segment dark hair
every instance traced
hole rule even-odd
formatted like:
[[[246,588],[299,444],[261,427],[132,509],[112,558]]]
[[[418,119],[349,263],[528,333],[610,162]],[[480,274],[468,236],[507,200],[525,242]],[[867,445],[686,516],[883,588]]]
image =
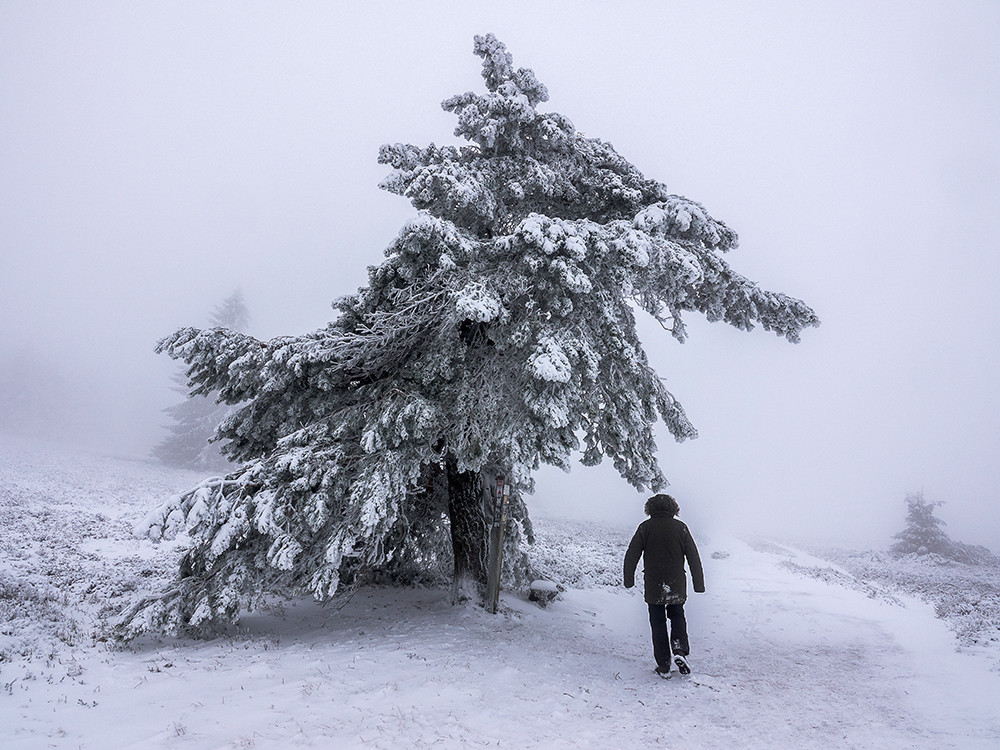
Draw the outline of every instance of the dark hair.
[[[646,502],[644,508],[646,515],[651,515],[654,513],[665,512],[675,517],[679,512],[679,506],[676,500],[672,496],[660,493],[651,497]]]

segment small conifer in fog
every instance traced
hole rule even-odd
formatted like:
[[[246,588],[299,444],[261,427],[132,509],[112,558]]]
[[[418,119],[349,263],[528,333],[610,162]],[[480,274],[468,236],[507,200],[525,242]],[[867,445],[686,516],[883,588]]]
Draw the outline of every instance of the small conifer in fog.
[[[905,500],[907,507],[905,528],[893,537],[896,541],[889,549],[894,555],[936,555],[941,558],[957,562],[973,564],[995,564],[997,559],[986,546],[972,545],[952,540],[942,527],[947,524],[934,514],[934,509],[943,505],[943,501],[932,501],[925,499],[922,492],[908,494]]]
[[[182,401],[163,410],[173,420],[166,428],[169,434],[153,448],[152,455],[166,465],[196,470],[225,471],[231,470],[233,466],[222,453],[220,444],[214,440],[217,428],[234,409],[233,405],[217,402],[217,393],[213,391],[206,394],[188,394],[187,379],[182,370],[175,378],[175,390],[188,396]],[[241,291],[237,290],[214,308],[210,315],[210,326],[245,332],[249,324],[249,313]]]
[[[898,541],[892,545],[891,551],[897,554],[925,554],[934,553],[946,556],[950,553],[952,539],[943,531],[944,521],[935,516],[934,509],[942,505],[943,501],[931,501],[924,498],[922,492],[908,494],[905,500],[907,507],[905,528],[893,537]]]

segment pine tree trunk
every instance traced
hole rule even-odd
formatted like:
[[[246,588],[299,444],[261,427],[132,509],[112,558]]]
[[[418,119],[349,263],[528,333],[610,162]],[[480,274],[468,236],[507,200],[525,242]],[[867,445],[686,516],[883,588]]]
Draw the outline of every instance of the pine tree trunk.
[[[454,558],[454,572],[452,596],[453,604],[464,598],[481,599],[486,586],[487,574],[488,526],[483,508],[483,493],[480,476],[471,472],[459,473],[455,460],[448,460],[447,467],[450,524]]]

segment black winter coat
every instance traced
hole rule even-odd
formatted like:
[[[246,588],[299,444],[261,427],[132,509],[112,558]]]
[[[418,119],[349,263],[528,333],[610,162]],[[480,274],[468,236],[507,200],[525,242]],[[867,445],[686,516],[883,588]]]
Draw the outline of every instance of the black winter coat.
[[[624,558],[624,584],[627,589],[634,586],[635,571],[641,555],[644,563],[644,599],[649,604],[682,604],[687,598],[685,567],[685,558],[690,571],[695,592],[702,593],[705,589],[703,569],[697,547],[686,525],[666,512],[657,512],[638,526]]]

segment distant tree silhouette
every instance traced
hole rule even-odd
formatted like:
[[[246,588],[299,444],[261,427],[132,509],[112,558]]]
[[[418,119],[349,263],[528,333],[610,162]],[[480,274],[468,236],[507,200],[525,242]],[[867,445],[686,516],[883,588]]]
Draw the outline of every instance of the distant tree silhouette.
[[[934,554],[953,561],[975,564],[994,563],[997,559],[987,548],[980,545],[971,545],[952,540],[941,527],[947,524],[934,515],[934,509],[944,504],[943,501],[932,501],[925,499],[922,492],[908,494],[905,500],[907,504],[906,527],[893,538],[899,540],[890,547],[891,552],[900,556],[909,554],[922,555]]]
[[[214,471],[227,471],[233,466],[221,452],[219,443],[212,441],[218,426],[236,408],[227,404],[216,402],[217,391],[206,394],[189,393],[185,371],[181,369],[174,378],[176,391],[188,395],[185,400],[164,410],[174,421],[166,427],[170,434],[152,450],[153,455],[164,464],[181,468]],[[211,311],[209,318],[212,327],[245,332],[251,319],[241,291],[237,290]]]
[[[934,553],[947,556],[953,543],[947,534],[941,528],[946,523],[934,515],[934,508],[943,505],[942,501],[927,501],[922,492],[908,494],[905,500],[907,506],[906,527],[893,538],[899,540],[889,549],[896,554],[922,554]]]

